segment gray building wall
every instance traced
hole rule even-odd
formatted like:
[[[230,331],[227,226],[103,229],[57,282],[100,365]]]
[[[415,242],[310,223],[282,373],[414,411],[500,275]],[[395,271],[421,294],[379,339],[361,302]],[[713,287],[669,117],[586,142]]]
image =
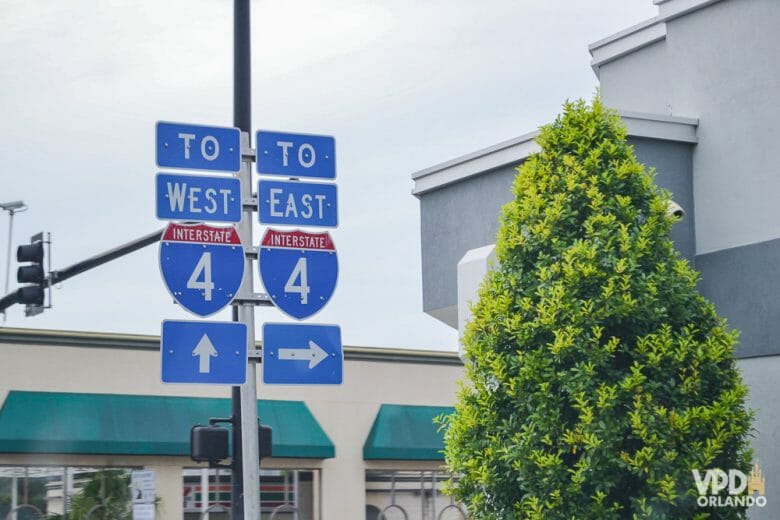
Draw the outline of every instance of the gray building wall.
[[[614,61],[601,65],[599,74],[600,80],[600,94],[613,107],[631,106],[634,111],[647,113],[670,115],[667,54],[665,41],[659,41]],[[637,96],[637,92],[642,92],[643,96]]]
[[[776,0],[723,0],[666,22],[666,39],[604,64],[599,69],[601,91],[606,103],[614,108],[639,111],[651,109],[655,112],[699,118],[699,143],[694,153],[694,189],[696,202],[697,252],[701,254],[780,237],[780,205],[776,202],[780,189],[780,149],[777,145],[777,123],[780,119],[780,30],[780,3]]]
[[[516,165],[511,165],[461,181],[420,196],[423,293],[423,310],[453,326],[457,327],[457,263],[468,250],[494,243],[498,229],[501,207],[512,198],[511,187],[516,174]]]
[[[694,215],[696,246],[696,267],[701,273],[700,288],[732,326],[741,331],[740,357],[779,354],[780,347],[774,340],[780,330],[780,271],[774,267],[778,259],[780,231],[780,155],[778,123],[780,117],[780,4],[777,0],[721,0],[667,21],[665,39],[603,64],[598,68],[602,94],[607,105],[623,110],[644,110],[649,104],[667,105],[672,114],[699,118],[698,141],[692,155],[693,175]],[[656,82],[646,77],[644,69],[662,78]],[[665,61],[667,71],[658,70]],[[664,82],[668,88],[658,88]]]
[[[780,371],[780,356],[774,356],[739,360],[738,364],[744,381],[749,387],[748,407],[755,412],[754,428],[756,433],[751,442],[754,453],[754,461],[758,462],[765,476],[767,504],[764,508],[752,507],[749,511],[749,519],[754,520],[777,520],[780,516],[780,459],[778,455],[778,445],[780,445],[780,409],[778,405],[778,392],[779,388],[777,375]]]

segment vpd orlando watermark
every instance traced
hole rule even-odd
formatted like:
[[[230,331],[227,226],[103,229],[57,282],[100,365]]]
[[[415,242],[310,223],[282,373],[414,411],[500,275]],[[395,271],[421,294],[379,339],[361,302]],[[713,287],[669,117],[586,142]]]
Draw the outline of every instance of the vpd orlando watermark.
[[[700,507],[764,507],[767,502],[765,494],[765,477],[758,463],[756,463],[749,476],[739,470],[731,469],[727,471],[719,469],[709,469],[702,472],[696,469],[692,471],[698,493],[697,504]],[[727,491],[726,495],[721,493]]]

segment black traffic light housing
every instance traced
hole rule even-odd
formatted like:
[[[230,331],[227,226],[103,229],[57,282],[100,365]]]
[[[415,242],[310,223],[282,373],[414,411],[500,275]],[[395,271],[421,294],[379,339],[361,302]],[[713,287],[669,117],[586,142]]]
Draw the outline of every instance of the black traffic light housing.
[[[25,315],[29,316],[38,314],[44,310],[45,290],[48,285],[46,277],[46,271],[43,264],[45,256],[44,249],[44,244],[50,244],[50,241],[44,241],[42,232],[31,237],[31,244],[17,246],[17,262],[26,264],[20,266],[17,271],[17,282],[24,285],[17,290],[16,297],[18,302],[26,305]]]
[[[229,457],[229,430],[226,428],[212,425],[206,426],[198,425],[191,428],[191,436],[190,455],[192,459],[197,462],[208,462],[211,464],[215,464]]]
[[[208,426],[200,425],[192,426],[190,440],[190,458],[196,462],[208,462],[210,467],[232,467],[219,465],[220,462],[230,457],[229,441],[230,433],[227,428],[214,425],[218,423],[227,423],[232,424],[232,419],[217,419],[211,418]],[[259,463],[264,458],[272,456],[272,428],[266,425],[258,424],[259,456]]]

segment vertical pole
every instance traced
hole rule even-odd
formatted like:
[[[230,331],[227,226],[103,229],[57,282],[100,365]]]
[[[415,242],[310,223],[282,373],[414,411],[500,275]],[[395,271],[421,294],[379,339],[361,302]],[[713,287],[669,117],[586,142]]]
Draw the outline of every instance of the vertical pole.
[[[5,287],[5,294],[8,294],[9,290],[10,267],[11,261],[12,237],[14,211],[12,208],[9,212],[9,225],[8,238],[7,259],[7,263]]]
[[[17,520],[17,513],[15,510],[18,506],[18,479],[16,475],[12,476],[11,501],[11,509],[13,512],[11,515],[11,520]]]
[[[240,420],[234,421],[234,430],[237,422],[241,425],[240,442],[242,452],[243,516],[233,516],[234,520],[260,520],[259,489],[259,452],[257,406],[256,371],[255,362],[251,359],[247,365],[247,374],[246,383],[240,387]],[[234,125],[241,130],[242,151],[250,148],[251,114],[250,5],[249,0],[234,0]],[[246,324],[248,330],[247,347],[250,351],[255,349],[254,304],[250,303],[242,303],[237,306],[237,320]],[[249,247],[252,243],[252,229],[253,211],[250,207],[243,210],[241,222],[237,226],[242,242]],[[243,159],[240,174],[242,203],[251,199],[252,190],[251,173],[251,161]],[[244,294],[253,295],[254,267],[251,259],[247,257],[244,275],[240,291]]]
[[[244,516],[243,499],[243,472],[242,447],[241,410],[241,388],[238,386],[233,386],[231,391],[232,399],[232,451],[231,474],[231,519],[243,520]],[[238,322],[238,307],[233,305],[232,312],[232,321]]]
[[[209,469],[204,467],[201,471],[201,517],[200,515],[201,520],[209,520],[209,513],[207,512],[210,505]],[[219,491],[217,486],[216,494],[217,498],[219,495]],[[218,497],[216,501],[218,503]]]
[[[259,489],[259,451],[256,376],[255,360],[250,359],[246,368],[246,383],[240,387],[240,421],[236,421],[241,427],[240,439],[242,467],[243,495],[243,517],[237,517],[246,520],[260,520]],[[237,307],[238,321],[247,325],[247,350],[255,350],[254,303],[240,303]],[[237,228],[243,244],[252,245],[252,220],[253,212],[250,205],[243,213],[242,219]],[[251,161],[243,161],[239,175],[243,200],[251,199]],[[254,293],[254,267],[251,258],[247,257],[240,293],[249,295]],[[249,148],[249,133],[242,132],[242,149]]]

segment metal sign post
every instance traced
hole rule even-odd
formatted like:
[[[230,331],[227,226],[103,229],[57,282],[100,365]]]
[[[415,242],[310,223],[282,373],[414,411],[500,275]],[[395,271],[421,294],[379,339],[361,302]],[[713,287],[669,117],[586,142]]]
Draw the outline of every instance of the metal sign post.
[[[246,383],[240,386],[240,408],[241,442],[244,500],[244,519],[260,519],[259,488],[259,453],[256,372],[256,363],[254,359],[250,359],[246,366]],[[254,294],[253,266],[251,257],[247,255],[243,281],[239,292],[238,321],[245,324],[247,328],[247,350],[255,350],[254,302],[249,301]],[[241,221],[237,226],[240,238],[247,243],[251,243],[253,212],[251,204],[245,204]],[[249,201],[251,197],[251,159],[244,160],[238,177],[241,181],[242,200]],[[249,153],[249,133],[242,131],[242,149]],[[234,418],[234,428],[238,421]]]
[[[247,364],[246,383],[238,388],[233,387],[233,461],[232,476],[233,488],[231,517],[235,520],[258,520],[260,516],[259,481],[259,442],[257,409],[256,370],[255,360],[250,360]],[[250,161],[251,101],[250,0],[234,0],[234,126],[241,130],[241,166],[238,176],[241,183],[241,193],[243,209],[241,221],[237,226],[240,238],[247,244],[252,244],[252,233],[253,209],[251,204],[245,204],[251,200],[251,165]],[[233,319],[247,325],[248,332],[247,343],[248,349],[255,350],[254,305],[243,302],[234,307]],[[247,256],[243,282],[240,290],[242,295],[253,295],[253,269],[251,258]],[[238,499],[243,494],[243,500]]]

